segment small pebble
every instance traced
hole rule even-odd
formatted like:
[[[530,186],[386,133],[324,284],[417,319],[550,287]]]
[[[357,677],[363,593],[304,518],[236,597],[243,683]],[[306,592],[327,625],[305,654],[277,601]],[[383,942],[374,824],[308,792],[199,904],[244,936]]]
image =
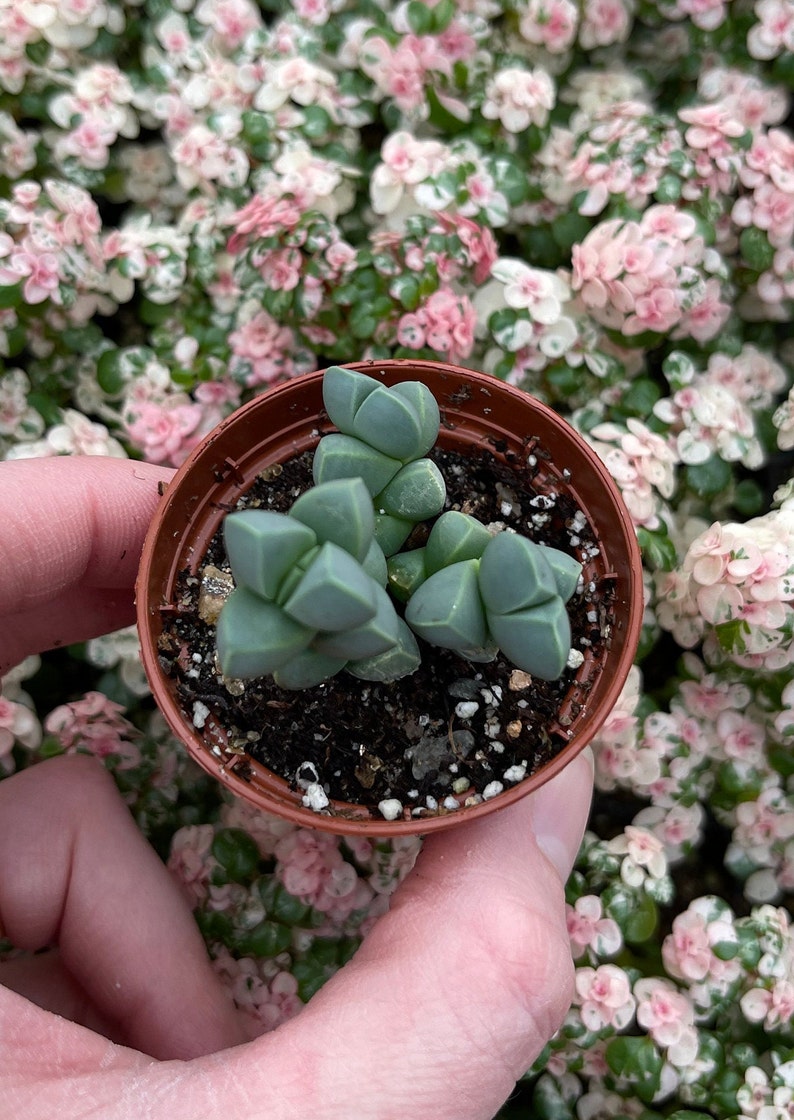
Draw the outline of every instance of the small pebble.
[[[584,654],[579,650],[571,647],[566,664],[569,669],[576,669],[580,667],[584,661]]]
[[[206,720],[210,713],[210,709],[202,701],[195,701],[193,705],[193,717],[192,721],[195,728],[201,729],[205,726]]]
[[[529,687],[532,682],[532,678],[530,674],[518,669],[514,669],[511,673],[508,684],[508,688],[512,691],[521,691]]]
[[[320,811],[326,808],[329,804],[328,796],[322,786],[317,782],[313,782],[308,785],[302,799],[303,805],[315,811]]]
[[[395,798],[388,798],[378,802],[378,809],[384,819],[392,821],[397,819],[402,814],[403,808],[402,802]]]

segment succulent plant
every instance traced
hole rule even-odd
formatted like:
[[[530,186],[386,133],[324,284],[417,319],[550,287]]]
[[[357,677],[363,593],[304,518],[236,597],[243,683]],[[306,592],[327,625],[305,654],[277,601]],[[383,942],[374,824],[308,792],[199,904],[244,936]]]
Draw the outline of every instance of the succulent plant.
[[[376,512],[374,535],[386,556],[394,554],[409,536],[415,524],[434,517],[443,509],[446,493],[444,480],[436,465],[425,456],[437,440],[440,418],[438,405],[430,390],[421,382],[402,382],[390,388],[364,374],[335,365],[326,371],[323,381],[323,401],[330,420],[340,431],[324,436],[316,450],[313,463],[313,475],[315,484],[342,478],[361,477],[371,495]]]
[[[328,416],[340,431],[323,436],[313,458],[314,487],[301,495],[286,514],[256,508],[232,513],[224,521],[225,544],[236,587],[221,610],[217,628],[217,655],[224,676],[247,679],[271,673],[282,688],[310,688],[343,669],[363,679],[389,681],[414,671],[421,661],[415,636],[474,661],[490,661],[500,649],[519,668],[549,681],[561,676],[568,659],[572,637],[566,603],[577,587],[582,565],[568,555],[507,530],[493,533],[474,518],[454,510],[439,515],[447,495],[443,477],[426,454],[437,438],[440,410],[430,391],[421,382],[403,382],[390,389],[356,371],[334,366],[326,372],[322,391]],[[424,547],[398,553],[417,522],[434,520]],[[394,599],[405,603],[405,619],[396,612]]]
[[[271,673],[283,688],[304,688],[317,684],[345,668],[366,679],[380,680],[413,671],[420,662],[415,639],[384,590],[386,567],[382,552],[374,540],[374,514],[370,496],[360,477],[326,482],[300,495],[287,514],[258,509],[246,510],[227,515],[224,522],[225,547],[236,586],[221,610],[216,637],[219,662],[224,676],[247,679]]]
[[[429,643],[454,650],[471,661],[491,660],[499,649],[517,667],[545,680],[556,680],[565,668],[571,645],[571,628],[565,604],[576,589],[582,565],[561,551],[538,544],[518,534],[504,530],[492,535],[477,520],[452,510],[439,518],[430,532],[425,548],[416,550],[407,572],[396,557],[389,578],[409,590],[405,618],[412,630]]]

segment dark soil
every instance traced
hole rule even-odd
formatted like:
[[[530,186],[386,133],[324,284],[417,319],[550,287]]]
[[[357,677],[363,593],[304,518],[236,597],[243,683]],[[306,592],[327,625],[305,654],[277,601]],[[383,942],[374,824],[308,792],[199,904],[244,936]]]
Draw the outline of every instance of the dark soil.
[[[199,712],[198,725],[208,713],[228,730],[230,751],[243,757],[235,772],[245,777],[245,755],[257,760],[298,788],[322,788],[330,799],[369,807],[375,813],[423,816],[452,811],[462,804],[495,796],[543,765],[565,745],[576,706],[561,703],[577,670],[568,668],[560,680],[547,683],[517,672],[500,656],[490,663],[474,664],[420,641],[423,662],[417,673],[388,684],[358,681],[343,672],[319,686],[299,692],[281,690],[269,677],[247,682],[224,682],[217,670],[214,653],[214,628],[199,617],[202,568],[196,577],[184,572],[176,599],[179,607],[161,638],[161,665],[174,678],[187,712]],[[582,558],[596,547],[571,496],[559,494],[551,507],[532,485],[487,451],[471,458],[437,448],[431,453],[447,482],[447,506],[476,516],[486,524],[497,522]],[[258,506],[285,511],[311,482],[311,453],[262,475],[235,508]],[[569,602],[574,649],[598,652],[610,624],[610,587],[588,585]],[[208,550],[205,563],[229,572],[220,532]],[[419,547],[423,530],[420,526],[405,547]],[[388,811],[377,807],[389,801]]]

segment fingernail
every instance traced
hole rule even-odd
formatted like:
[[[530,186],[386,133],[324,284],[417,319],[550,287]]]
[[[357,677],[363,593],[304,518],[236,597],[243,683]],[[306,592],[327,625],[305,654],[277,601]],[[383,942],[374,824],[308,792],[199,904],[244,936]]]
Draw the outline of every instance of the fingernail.
[[[587,747],[568,767],[532,794],[532,825],[537,844],[557,870],[563,882],[567,880],[576,859],[587,822],[591,802],[594,766],[591,750]]]

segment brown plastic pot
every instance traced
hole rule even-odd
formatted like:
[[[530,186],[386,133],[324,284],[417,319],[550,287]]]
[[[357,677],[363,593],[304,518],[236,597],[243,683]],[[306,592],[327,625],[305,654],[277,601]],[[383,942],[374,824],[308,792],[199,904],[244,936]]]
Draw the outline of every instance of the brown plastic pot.
[[[175,611],[174,589],[178,574],[186,569],[196,573],[225,513],[265,467],[288,460],[314,447],[323,432],[333,430],[322,407],[322,371],[299,377],[263,393],[228,417],[193,451],[172,480],[146,537],[137,584],[137,610],[143,662],[156,701],[174,734],[185,743],[194,759],[233,793],[296,824],[339,833],[390,836],[432,832],[499,810],[536,789],[565,767],[592,739],[616,702],[636,653],[643,613],[642,565],[634,528],[619,493],[606,468],[577,432],[554,412],[525,393],[487,375],[445,364],[427,361],[395,360],[349,364],[388,385],[407,380],[422,380],[433,391],[442,412],[438,445],[471,454],[483,448],[503,459],[512,453],[521,462],[534,455],[533,486],[543,482],[571,494],[587,517],[599,547],[599,555],[585,562],[584,579],[613,590],[613,620],[603,659],[587,656],[563,702],[558,724],[552,730],[560,739],[561,749],[545,766],[493,799],[440,816],[386,821],[366,808],[332,801],[328,816],[302,806],[302,792],[254,760],[229,751],[223,728],[211,715],[200,732],[178,701],[174,681],[162,670],[157,647],[166,617]]]

